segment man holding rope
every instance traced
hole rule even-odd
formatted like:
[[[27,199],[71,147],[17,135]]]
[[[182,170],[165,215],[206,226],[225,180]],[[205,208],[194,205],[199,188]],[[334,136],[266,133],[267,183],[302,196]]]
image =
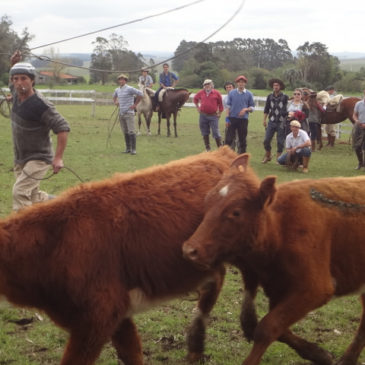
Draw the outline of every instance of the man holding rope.
[[[34,88],[36,71],[30,63],[21,62],[21,54],[18,50],[11,57],[10,79],[11,83],[10,87],[13,105],[11,114],[12,130],[14,150],[14,171],[16,179],[13,189],[13,210],[17,211],[32,204],[50,199],[53,197],[39,189],[40,182],[44,177],[51,164],[55,175],[63,166],[63,156],[70,128],[66,121],[55,109],[53,105],[47,100]],[[50,131],[57,135],[56,153],[53,152]]]

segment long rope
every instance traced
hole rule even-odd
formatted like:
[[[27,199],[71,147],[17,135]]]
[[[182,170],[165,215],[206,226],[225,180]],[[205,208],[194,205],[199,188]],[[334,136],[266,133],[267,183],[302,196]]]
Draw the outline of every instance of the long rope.
[[[198,3],[206,1],[207,0],[197,0],[192,2],[175,8],[150,15],[137,19],[126,22],[116,25],[94,31],[93,31],[61,40],[57,41],[31,48],[30,50],[33,50],[50,46],[56,44],[76,39],[101,32],[123,26],[139,22],[156,17],[157,17],[181,10],[192,6]]]
[[[49,179],[55,175],[57,175],[57,174],[53,172],[48,176],[41,178],[36,178],[30,175],[23,169],[22,171],[27,177],[32,179],[34,180],[41,181]],[[66,166],[63,166],[62,169],[65,169],[69,171],[83,183],[84,182],[85,182],[74,170]]]
[[[243,0],[237,9],[230,18],[217,29],[195,45],[183,51],[177,53],[173,56],[162,61],[158,63],[147,67],[155,67],[163,64],[174,59],[182,56],[190,52],[194,49],[198,47],[200,43],[203,43],[207,41],[219,32],[231,22],[239,13],[242,9],[246,1],[247,0]],[[69,67],[83,69],[95,72],[112,73],[130,73],[139,72],[141,69],[125,70],[112,70],[98,69],[81,66],[77,66],[59,61],[52,60],[49,56],[41,56],[30,53],[32,56],[44,61],[60,64]],[[57,43],[62,42],[61,40]]]

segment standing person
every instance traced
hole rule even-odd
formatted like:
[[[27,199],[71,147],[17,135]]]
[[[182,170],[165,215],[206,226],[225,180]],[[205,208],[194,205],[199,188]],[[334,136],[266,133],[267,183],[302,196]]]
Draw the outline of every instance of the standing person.
[[[365,166],[364,154],[365,152],[365,89],[364,91],[364,98],[356,103],[354,109],[353,118],[355,121],[353,128],[353,137],[352,139],[353,143],[353,147],[355,151],[358,161],[358,166],[354,169],[358,170]]]
[[[308,91],[303,91],[297,87],[293,92],[293,97],[289,99],[287,106],[287,110],[288,112],[285,130],[285,135],[287,135],[291,132],[290,123],[293,120],[297,120],[301,123],[302,127],[306,124],[306,119],[308,115],[308,105],[306,101],[307,97]],[[307,131],[306,127],[302,129]],[[304,90],[309,90],[308,88]],[[308,128],[309,131],[309,125]]]
[[[335,125],[333,124],[325,124],[324,127],[325,131],[327,135],[327,145],[325,146],[334,147],[335,142],[336,138],[336,134]],[[325,88],[325,91],[327,91],[329,95],[330,99],[332,99],[336,94],[334,86],[330,85]]]
[[[310,132],[311,146],[311,151],[315,153],[316,147],[316,140],[318,139],[319,135],[319,131],[321,127],[321,121],[323,114],[325,111],[322,106],[318,103],[317,98],[317,94],[316,92],[312,92],[308,100],[309,113],[308,114],[308,120]]]
[[[163,89],[170,88],[168,87],[174,88],[178,81],[178,79],[177,75],[169,71],[169,66],[166,62],[163,65],[163,71],[159,76],[160,88],[156,91],[154,101],[155,107],[155,111],[159,111],[159,102],[158,97],[161,90]]]
[[[65,119],[56,111],[55,107],[34,88],[36,72],[34,67],[29,63],[21,62],[21,54],[18,50],[11,58],[11,68],[9,74],[11,83],[10,88],[12,94],[11,98],[13,105],[11,113],[12,131],[14,150],[14,171],[16,179],[13,188],[13,210],[17,211],[33,204],[53,198],[53,196],[39,189],[40,183],[51,165],[55,175],[64,166],[63,156],[67,143],[68,134],[70,130],[69,126]],[[57,135],[57,144],[55,154],[53,151],[50,131]]]
[[[264,109],[264,114],[263,125],[266,130],[264,141],[265,155],[262,161],[263,164],[271,161],[271,142],[274,135],[276,132],[277,144],[277,159],[282,153],[284,148],[285,138],[285,124],[287,116],[287,110],[288,96],[281,91],[285,89],[284,83],[279,79],[269,79],[269,85],[273,90],[273,92],[267,96],[266,103]],[[267,119],[269,116],[269,121],[267,124]]]
[[[227,112],[228,107],[227,104],[227,100],[229,92],[235,88],[235,87],[234,83],[230,82],[226,82],[224,85],[224,88],[227,94],[222,97],[223,103],[223,107],[225,112]],[[236,147],[239,149],[239,142],[237,132],[236,130],[236,133],[232,143],[230,147],[235,151]],[[228,139],[227,138],[227,132],[228,128],[229,127],[225,126],[225,131],[224,136],[225,134],[224,140]]]
[[[149,70],[146,68],[142,68],[142,73],[139,77],[138,81],[139,85],[142,85],[148,88],[152,88],[153,86],[153,80],[151,76],[149,74]]]
[[[254,103],[253,94],[248,90],[245,87],[247,83],[247,79],[244,75],[240,75],[235,80],[237,87],[228,94],[227,103],[227,111],[226,126],[228,127],[227,134],[227,138],[224,144],[231,146],[234,139],[236,131],[238,132],[239,142],[239,146],[238,153],[242,153],[246,152],[247,144],[246,137],[247,139],[248,121],[249,113],[254,111]]]
[[[212,135],[215,140],[218,148],[222,145],[221,141],[221,137],[218,124],[220,116],[223,110],[223,104],[222,97],[218,90],[214,90],[214,85],[212,80],[206,79],[203,83],[203,89],[198,92],[194,97],[193,101],[200,115],[199,118],[199,125],[201,133],[202,134],[206,150],[210,152],[210,142],[209,140],[210,130],[212,131]]]
[[[126,149],[124,153],[136,154],[136,141],[135,118],[135,108],[142,98],[143,94],[141,91],[127,85],[128,76],[124,74],[120,74],[117,79],[120,86],[115,89],[113,96],[113,101],[115,105],[119,105],[119,119],[122,131],[123,131],[125,139]]]
[[[310,151],[311,142],[307,132],[301,129],[301,125],[299,121],[294,120],[290,122],[291,133],[286,136],[286,153],[282,154],[278,159],[278,163],[281,165],[286,165],[293,164],[297,167],[302,161],[303,167],[303,173],[308,173],[309,160],[311,155],[311,149]]]

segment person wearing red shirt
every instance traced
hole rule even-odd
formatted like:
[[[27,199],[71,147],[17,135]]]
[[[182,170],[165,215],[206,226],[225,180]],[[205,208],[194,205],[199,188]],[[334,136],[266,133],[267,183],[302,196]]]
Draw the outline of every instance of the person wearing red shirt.
[[[218,122],[221,114],[223,110],[223,106],[222,97],[219,91],[215,90],[214,87],[213,81],[209,79],[206,79],[203,84],[203,89],[198,92],[194,97],[193,101],[200,115],[199,120],[199,125],[204,142],[206,150],[210,152],[210,139],[209,141],[210,130],[212,131],[213,139],[214,137],[218,148],[222,145]]]

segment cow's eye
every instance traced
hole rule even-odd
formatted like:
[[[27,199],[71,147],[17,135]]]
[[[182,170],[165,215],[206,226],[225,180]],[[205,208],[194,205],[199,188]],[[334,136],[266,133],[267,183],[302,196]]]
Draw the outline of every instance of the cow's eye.
[[[238,217],[240,216],[240,211],[236,210],[233,211],[233,216]]]

